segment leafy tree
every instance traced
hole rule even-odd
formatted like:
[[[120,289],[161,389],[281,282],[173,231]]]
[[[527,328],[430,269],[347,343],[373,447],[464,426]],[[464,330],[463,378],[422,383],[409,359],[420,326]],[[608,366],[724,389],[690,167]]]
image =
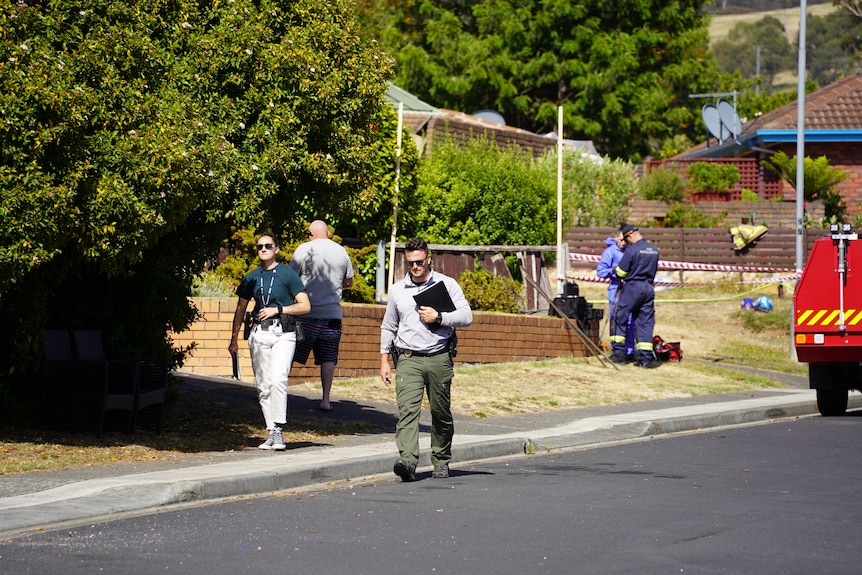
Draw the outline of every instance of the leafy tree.
[[[711,91],[719,79],[709,52],[705,8],[708,0],[651,0],[620,2],[616,0],[552,0],[544,1],[480,0],[462,3],[445,0],[409,0],[382,7],[391,19],[382,24],[379,11],[364,19],[377,30],[376,36],[396,59],[399,85],[438,106],[469,111],[488,108],[501,112],[511,124],[539,133],[556,129],[558,104],[563,106],[565,133],[570,137],[593,140],[602,154],[635,160],[654,153],[666,139],[683,132],[695,139],[699,105],[688,97],[691,93]],[[381,8],[382,0],[364,0],[367,10]]]
[[[831,166],[827,157],[823,156],[815,160],[808,157],[804,158],[803,178],[804,198],[807,201],[818,199],[824,200],[825,216],[825,221],[843,221],[846,216],[847,207],[840,193],[836,191],[837,185],[845,180],[850,176],[847,172]],[[796,189],[797,167],[797,156],[789,157],[782,150],[764,162],[765,166],[775,172],[784,181]]]
[[[858,0],[833,0],[833,4],[842,6],[848,10],[853,15],[858,18],[862,18],[862,3]]]
[[[356,238],[369,244],[390,236],[393,216],[393,204],[398,176],[398,204],[410,205],[416,193],[416,175],[419,169],[420,158],[409,127],[402,126],[402,148],[399,162],[396,145],[397,124],[397,113],[389,106],[375,120],[372,128],[379,136],[368,142],[370,163],[367,170],[358,176],[365,184],[357,194],[332,194],[341,200],[340,205],[332,207],[333,215],[329,221],[341,236]],[[412,214],[399,214],[399,220],[409,219]],[[307,219],[318,216],[313,211],[309,211]]]
[[[770,93],[765,90],[759,94],[749,86],[748,89],[743,88],[737,99],[737,112],[740,117],[752,120],[761,115],[797,100],[797,92],[796,87],[788,90]],[[811,80],[807,80],[805,86],[806,94],[810,93],[818,89],[819,85]]]
[[[860,64],[860,52],[862,52],[862,20],[843,10],[823,16],[812,16],[807,19],[806,49],[808,77],[822,85],[830,83],[846,75],[856,72]],[[794,45],[798,46],[798,38]]]
[[[727,38],[716,42],[713,47],[716,61],[719,70],[726,73],[731,73],[738,70],[743,78],[754,78],[758,72],[756,55],[758,46],[760,50],[760,63],[759,72],[766,86],[770,86],[775,75],[783,71],[793,69],[795,65],[795,52],[786,36],[786,31],[781,21],[772,16],[767,16],[756,22],[740,22],[731,29]]]
[[[359,38],[348,0],[327,2],[264,0],[199,3],[192,0],[95,0],[85,3],[61,0],[38,4],[22,0],[0,6],[0,108],[2,112],[0,160],[0,342],[0,378],[26,376],[38,362],[39,334],[44,326],[102,328],[109,353],[163,355],[174,353],[165,332],[185,329],[196,313],[187,300],[193,277],[234,226],[270,227],[284,235],[310,216],[370,219],[356,207],[367,194],[383,194],[381,142],[395,140],[391,108],[382,98],[393,64],[378,47]]]

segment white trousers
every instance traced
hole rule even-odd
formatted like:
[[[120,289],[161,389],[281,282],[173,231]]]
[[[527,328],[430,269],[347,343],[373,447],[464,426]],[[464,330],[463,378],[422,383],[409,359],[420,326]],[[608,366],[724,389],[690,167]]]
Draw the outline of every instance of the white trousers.
[[[268,330],[263,330],[260,325],[255,325],[250,335],[248,342],[259,399],[267,429],[272,430],[278,424],[284,424],[287,420],[287,399],[288,377],[296,345],[295,332],[283,333],[280,326],[269,326]]]

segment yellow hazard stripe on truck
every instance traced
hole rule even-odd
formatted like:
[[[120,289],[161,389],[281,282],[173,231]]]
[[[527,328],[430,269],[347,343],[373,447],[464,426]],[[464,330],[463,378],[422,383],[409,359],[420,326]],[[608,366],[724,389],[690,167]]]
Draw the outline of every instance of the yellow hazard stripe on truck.
[[[796,326],[823,326],[838,325],[840,321],[840,310],[798,310]],[[852,326],[862,321],[862,310],[848,309],[844,312],[845,323]]]

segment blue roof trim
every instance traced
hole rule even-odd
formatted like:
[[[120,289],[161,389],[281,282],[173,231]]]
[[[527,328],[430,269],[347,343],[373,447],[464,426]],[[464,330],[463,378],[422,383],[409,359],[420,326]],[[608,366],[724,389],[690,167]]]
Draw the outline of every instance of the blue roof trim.
[[[723,158],[736,157],[751,148],[759,147],[770,144],[787,143],[797,143],[797,130],[758,130],[754,132],[742,135],[736,140],[730,139],[721,144],[714,144],[707,148],[701,149],[694,153],[685,155],[688,158]],[[833,143],[862,142],[862,129],[852,129],[848,130],[805,130],[805,142],[828,142]]]
[[[858,142],[862,141],[862,130],[836,130],[805,130],[804,138],[806,142]],[[795,143],[797,140],[797,130],[757,130],[754,139],[757,143]]]

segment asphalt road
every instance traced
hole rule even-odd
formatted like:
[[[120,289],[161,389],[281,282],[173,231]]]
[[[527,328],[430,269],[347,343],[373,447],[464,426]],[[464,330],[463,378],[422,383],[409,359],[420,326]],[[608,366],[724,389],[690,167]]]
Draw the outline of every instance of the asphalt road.
[[[231,573],[371,574],[436,573],[502,574],[515,573],[761,574],[855,574],[861,570],[862,466],[859,459],[862,412],[839,418],[811,417],[617,444],[603,447],[487,461],[455,468],[449,480],[436,480],[422,474],[416,483],[402,483],[389,474],[374,481],[334,484],[325,489],[196,505],[68,530],[45,532],[0,542],[0,573],[128,574],[183,573],[187,575]]]

